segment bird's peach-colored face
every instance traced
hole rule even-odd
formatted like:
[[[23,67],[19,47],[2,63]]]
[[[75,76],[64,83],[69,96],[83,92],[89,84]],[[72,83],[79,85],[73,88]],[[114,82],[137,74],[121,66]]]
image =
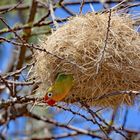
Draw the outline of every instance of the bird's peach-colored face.
[[[55,105],[56,103],[56,101],[52,99],[51,100],[51,96],[49,92],[48,94],[46,94],[44,98],[44,102],[51,106]]]

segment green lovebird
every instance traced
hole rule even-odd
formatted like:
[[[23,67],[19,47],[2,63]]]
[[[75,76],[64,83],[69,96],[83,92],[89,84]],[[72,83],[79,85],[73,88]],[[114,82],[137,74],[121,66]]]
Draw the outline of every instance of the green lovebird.
[[[73,85],[74,81],[73,75],[71,74],[69,74],[59,73],[56,78],[54,84],[48,88],[48,90],[44,98],[44,100],[48,105],[53,106],[56,102],[60,101],[66,97],[70,91]]]

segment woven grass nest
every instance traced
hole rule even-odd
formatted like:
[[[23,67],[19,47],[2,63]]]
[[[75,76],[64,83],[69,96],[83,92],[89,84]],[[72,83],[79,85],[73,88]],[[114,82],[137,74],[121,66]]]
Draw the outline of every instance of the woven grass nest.
[[[35,55],[36,62],[35,69],[35,76],[39,77],[42,83],[39,87],[41,94],[46,93],[47,89],[54,81],[55,76],[60,72],[69,73],[73,74],[75,81],[72,89],[67,97],[63,101],[67,103],[72,103],[77,102],[77,98],[81,101],[85,101],[88,105],[93,106],[108,106],[115,107],[121,104],[125,104],[132,105],[135,97],[125,94],[120,94],[112,96],[108,96],[108,98],[99,98],[105,96],[113,92],[119,91],[130,90],[139,90],[140,88],[140,38],[139,34],[135,31],[133,24],[134,22],[127,14],[119,15],[116,13],[112,13],[111,18],[110,24],[110,28],[107,41],[106,48],[105,47],[105,40],[107,32],[109,18],[108,13],[99,14],[91,13],[87,13],[89,14],[77,16],[69,20],[66,24],[59,28],[48,37],[47,37],[40,42],[40,46],[49,53],[37,51]]]

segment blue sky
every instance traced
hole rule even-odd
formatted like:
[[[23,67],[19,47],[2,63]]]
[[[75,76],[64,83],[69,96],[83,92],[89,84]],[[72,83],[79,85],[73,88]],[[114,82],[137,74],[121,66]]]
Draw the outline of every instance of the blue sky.
[[[140,130],[140,118],[139,120],[140,114],[140,109],[136,103],[134,107],[129,107],[128,116],[126,126],[128,128],[132,128],[135,130]],[[12,47],[11,45],[7,43],[2,43],[4,44],[0,44],[0,50],[2,53],[2,54],[0,53],[0,71],[4,72],[7,69],[8,63],[12,55]],[[74,118],[71,122],[70,124],[82,128],[96,129],[95,128],[91,122],[87,122],[83,119],[79,118],[79,116],[74,116]],[[23,118],[19,118],[18,120],[17,118],[18,127],[17,126],[14,120],[9,123],[9,128],[8,132],[9,134],[14,131],[15,131],[15,128],[18,128],[18,130],[20,130],[24,129],[26,121],[25,120],[27,119]],[[61,111],[60,112],[55,115],[54,114],[54,118],[60,122],[65,123],[63,122],[68,122],[73,116],[74,115],[69,112]],[[116,119],[117,126],[118,125],[122,124],[122,123],[126,109],[125,105],[124,107],[123,106],[119,111],[118,116]],[[57,17],[64,18],[70,16],[60,8],[55,11],[56,18]],[[111,110],[106,110],[103,114],[103,118],[109,121],[110,120]],[[86,4],[83,8],[83,12],[84,14],[88,12],[92,11],[92,10],[89,4]],[[104,7],[100,4],[92,4],[93,8],[94,6],[95,11],[101,10]],[[80,12],[79,11],[79,7],[81,6],[76,6],[68,6],[68,8],[69,8],[76,13]],[[16,17],[12,18],[11,17],[8,21],[11,26],[15,25],[13,24],[19,19]],[[86,136],[78,137],[82,140],[91,140],[91,138]],[[54,129],[53,133],[54,132],[56,133],[60,133],[63,131],[59,129]],[[136,7],[138,8],[131,9],[134,11],[140,11],[140,7]],[[70,107],[74,110],[78,110],[78,107],[74,106],[72,106]],[[80,113],[87,115],[85,111],[81,109]],[[50,109],[50,112],[54,113],[55,111],[56,113],[56,109]],[[70,138],[66,138],[62,140],[73,140]],[[113,134],[113,137],[117,135],[115,134]],[[9,18],[7,17],[6,17],[7,19]],[[112,5],[114,5],[113,3]],[[5,35],[7,35],[6,33]],[[118,138],[117,136],[116,138]]]

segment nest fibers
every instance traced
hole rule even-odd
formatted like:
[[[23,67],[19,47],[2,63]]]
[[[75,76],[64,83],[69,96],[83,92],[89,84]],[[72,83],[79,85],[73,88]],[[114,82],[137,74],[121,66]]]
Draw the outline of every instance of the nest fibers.
[[[105,40],[107,32],[108,24],[108,20],[109,18],[108,13],[100,14],[90,13],[83,15],[77,16],[71,19],[63,26],[59,28],[46,39],[40,42],[41,47],[49,53],[43,52],[37,52],[35,56],[36,61],[35,70],[35,75],[41,79],[42,83],[39,88],[40,92],[45,94],[48,88],[54,81],[56,75],[60,72],[70,73],[74,75],[75,82],[69,94],[63,101],[69,103],[77,102],[77,98],[78,100],[87,102],[91,106],[117,106],[121,104],[126,104],[130,105],[133,104],[134,96],[126,94],[120,94],[116,95],[116,91],[133,90],[139,90],[140,88],[140,37],[138,33],[133,29],[133,20],[127,15],[122,15],[120,16],[114,13],[112,13],[110,24],[110,29],[106,46],[105,49]]]

